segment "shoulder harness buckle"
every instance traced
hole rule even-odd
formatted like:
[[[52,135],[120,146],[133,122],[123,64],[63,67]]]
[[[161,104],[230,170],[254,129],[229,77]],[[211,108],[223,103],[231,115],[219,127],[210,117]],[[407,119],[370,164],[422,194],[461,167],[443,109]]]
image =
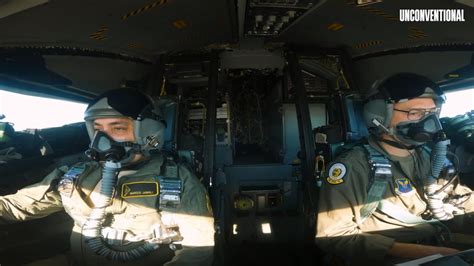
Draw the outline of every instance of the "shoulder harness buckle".
[[[76,180],[85,170],[85,165],[77,165],[72,167],[62,176],[62,177],[59,182],[57,188],[61,195],[67,197],[71,197],[73,192],[76,181]]]
[[[363,145],[365,149],[368,153],[368,160],[371,170],[371,174],[369,182],[367,197],[366,201],[360,212],[362,222],[366,220],[376,209],[383,197],[390,181],[391,181],[392,175],[391,165],[388,159],[382,154],[369,145]]]
[[[172,157],[167,157],[162,168],[164,175],[160,175],[158,178],[160,186],[159,207],[162,210],[168,210],[177,208],[181,202],[181,196],[183,187],[181,179],[179,178],[179,174],[178,167]]]

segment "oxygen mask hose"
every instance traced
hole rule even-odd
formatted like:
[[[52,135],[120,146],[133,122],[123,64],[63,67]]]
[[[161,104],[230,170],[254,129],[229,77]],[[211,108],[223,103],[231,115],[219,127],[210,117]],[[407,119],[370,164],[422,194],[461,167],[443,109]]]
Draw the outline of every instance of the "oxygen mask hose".
[[[101,232],[103,223],[106,216],[105,211],[106,207],[110,205],[113,195],[114,188],[117,182],[117,176],[121,169],[121,163],[114,160],[106,160],[103,166],[102,173],[102,181],[100,189],[100,194],[88,218],[83,227],[83,234],[85,237],[87,245],[97,254],[111,260],[124,262],[139,259],[147,255],[158,248],[159,246],[155,243],[146,242],[137,247],[123,250],[117,250],[107,244],[102,237]]]
[[[439,193],[438,189],[437,180],[443,168],[444,163],[446,159],[448,148],[449,143],[450,145],[450,140],[445,137],[440,137],[440,140],[436,142],[432,150],[431,155],[431,175],[427,178],[425,186],[426,190],[426,195],[428,202],[428,206],[434,218],[441,220],[448,220],[453,218],[454,216],[452,213],[446,212],[443,201],[444,193]],[[445,136],[443,132],[440,133]]]

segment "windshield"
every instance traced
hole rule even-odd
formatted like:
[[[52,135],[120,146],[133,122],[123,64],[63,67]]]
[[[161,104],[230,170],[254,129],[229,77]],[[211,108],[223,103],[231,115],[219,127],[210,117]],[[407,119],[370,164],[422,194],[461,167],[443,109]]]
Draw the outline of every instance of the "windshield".
[[[446,97],[446,101],[443,105],[441,112],[440,117],[453,117],[457,115],[463,114],[474,109],[474,87],[465,90],[450,92],[445,93]]]
[[[83,114],[87,104],[47,98],[23,95],[2,90],[0,90],[0,115],[4,114],[5,118],[1,121],[12,123],[16,131],[21,131],[27,129],[39,129],[63,126],[63,125],[83,121]]]

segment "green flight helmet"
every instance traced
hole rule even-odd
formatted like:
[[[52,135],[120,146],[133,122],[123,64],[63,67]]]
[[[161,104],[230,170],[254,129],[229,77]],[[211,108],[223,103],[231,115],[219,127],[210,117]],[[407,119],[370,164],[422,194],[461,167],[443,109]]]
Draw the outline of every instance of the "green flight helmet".
[[[442,103],[445,101],[445,97],[438,85],[426,77],[412,73],[398,73],[381,80],[374,83],[366,94],[363,115],[365,123],[371,133],[377,135],[382,133],[381,127],[390,130],[390,125],[393,113],[393,107],[395,103],[400,102],[407,101],[414,98],[432,98],[437,107],[441,108]]]
[[[134,127],[134,135],[137,143],[140,147],[141,151],[145,154],[152,150],[158,150],[162,148],[164,140],[164,130],[166,127],[166,123],[162,115],[161,111],[152,99],[147,95],[135,89],[125,88],[120,88],[105,92],[94,99],[87,107],[84,116],[85,123],[91,142],[94,136],[94,119],[100,118],[129,117],[133,119]]]

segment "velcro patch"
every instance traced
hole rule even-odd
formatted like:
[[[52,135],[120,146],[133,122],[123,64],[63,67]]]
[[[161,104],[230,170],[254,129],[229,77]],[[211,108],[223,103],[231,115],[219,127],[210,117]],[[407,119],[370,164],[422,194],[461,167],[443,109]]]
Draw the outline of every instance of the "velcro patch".
[[[122,184],[122,188],[121,195],[122,198],[131,198],[146,197],[155,196],[159,195],[159,184],[158,182],[150,181],[140,181],[138,182],[131,182]]]
[[[329,170],[329,177],[326,178],[327,182],[330,184],[335,185],[340,184],[344,182],[344,179],[343,179],[347,171],[347,170],[344,164],[340,163],[336,163],[332,165]]]
[[[411,182],[408,178],[402,177],[400,178],[396,178],[395,181],[395,192],[399,195],[407,195],[413,193],[415,191]]]

